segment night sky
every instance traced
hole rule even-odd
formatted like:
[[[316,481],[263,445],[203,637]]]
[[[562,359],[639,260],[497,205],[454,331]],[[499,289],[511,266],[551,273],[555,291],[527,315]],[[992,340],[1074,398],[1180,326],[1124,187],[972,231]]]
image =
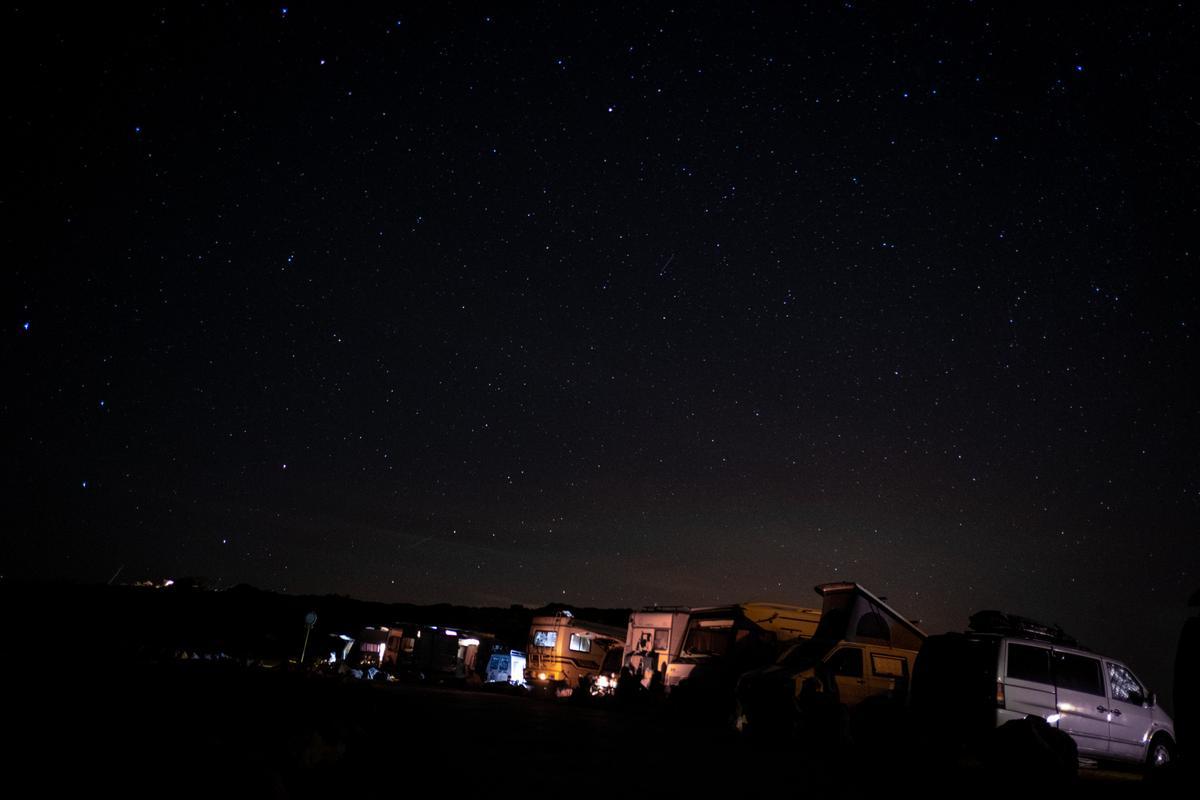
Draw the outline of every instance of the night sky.
[[[1162,688],[1189,593],[1200,587],[1197,220],[1200,155],[1196,5],[828,4],[805,7],[560,6],[392,5],[372,9],[220,3],[157,8],[29,6],[3,11],[6,146],[3,159],[5,463],[9,515],[0,567],[6,578],[99,581],[190,575],[290,592],[335,592],[388,601],[628,606],[770,600],[815,603],[814,583],[857,579],[933,631],[963,628],[970,612],[994,607],[1058,622],[1094,647],[1113,650]]]

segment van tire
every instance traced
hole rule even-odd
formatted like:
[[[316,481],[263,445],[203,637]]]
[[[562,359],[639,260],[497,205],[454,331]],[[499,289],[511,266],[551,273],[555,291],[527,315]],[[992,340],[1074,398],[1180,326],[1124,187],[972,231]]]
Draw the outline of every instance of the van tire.
[[[1175,759],[1175,748],[1171,738],[1162,732],[1154,736],[1147,751],[1145,767],[1149,771],[1156,771],[1168,766]]]

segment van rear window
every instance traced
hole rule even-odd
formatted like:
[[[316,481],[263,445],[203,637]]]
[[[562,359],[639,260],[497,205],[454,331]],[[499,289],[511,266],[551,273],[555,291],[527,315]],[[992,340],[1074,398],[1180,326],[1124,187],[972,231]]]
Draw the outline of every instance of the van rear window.
[[[1050,663],[1050,650],[1043,648],[1009,642],[1007,650],[1007,676],[1011,678],[1046,684],[1053,684]]]

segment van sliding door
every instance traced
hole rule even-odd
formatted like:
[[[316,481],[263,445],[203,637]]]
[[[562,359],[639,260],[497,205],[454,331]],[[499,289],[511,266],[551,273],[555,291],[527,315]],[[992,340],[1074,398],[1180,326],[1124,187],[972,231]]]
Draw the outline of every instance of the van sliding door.
[[[1106,757],[1109,751],[1109,708],[1100,661],[1092,657],[1056,650],[1053,654],[1053,666],[1057,692],[1058,710],[1060,715],[1059,728],[1073,735],[1080,753],[1093,757]]]

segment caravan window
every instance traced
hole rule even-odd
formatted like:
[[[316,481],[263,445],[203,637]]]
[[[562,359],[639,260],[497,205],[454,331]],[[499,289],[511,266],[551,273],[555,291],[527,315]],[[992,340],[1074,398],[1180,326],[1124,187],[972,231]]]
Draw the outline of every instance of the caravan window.
[[[590,652],[592,645],[591,640],[583,636],[576,634],[571,634],[569,645],[569,649],[573,651],[585,653]]]
[[[556,646],[557,635],[557,631],[548,631],[540,630],[535,632],[533,642],[534,647],[541,647],[552,648]]]
[[[725,655],[730,649],[733,639],[733,620],[726,621],[702,621],[698,626],[691,628],[688,633],[685,645],[683,649],[686,653],[694,655]]]
[[[654,650],[659,651],[665,651],[669,649],[669,641],[670,633],[669,629],[654,629]]]

